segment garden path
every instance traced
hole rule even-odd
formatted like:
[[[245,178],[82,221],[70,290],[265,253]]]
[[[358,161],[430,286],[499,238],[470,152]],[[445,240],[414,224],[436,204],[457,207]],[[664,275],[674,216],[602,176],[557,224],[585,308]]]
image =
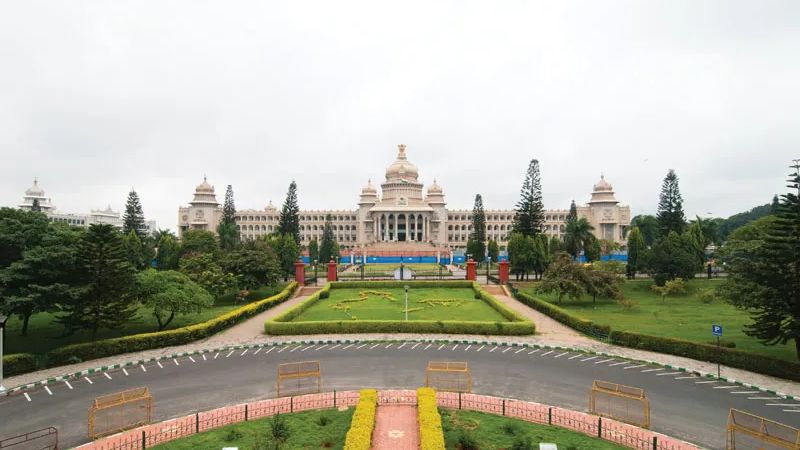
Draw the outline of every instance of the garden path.
[[[417,407],[409,405],[381,405],[377,408],[375,428],[373,432],[372,443],[372,450],[419,450],[419,437],[417,419]]]

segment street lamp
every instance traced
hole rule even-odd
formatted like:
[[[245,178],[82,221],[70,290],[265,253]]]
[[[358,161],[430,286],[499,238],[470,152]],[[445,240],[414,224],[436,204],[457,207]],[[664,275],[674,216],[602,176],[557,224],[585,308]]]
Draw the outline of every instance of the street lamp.
[[[488,286],[489,282],[489,275],[490,271],[491,259],[489,255],[488,254],[488,250],[487,248],[487,253],[486,260],[487,264],[486,273],[486,283]]]
[[[315,259],[313,260],[314,268],[314,278],[315,286],[317,286],[317,259]]]
[[[404,286],[405,296],[405,321],[408,321],[408,294],[409,286],[407,285]]]
[[[400,274],[400,280],[402,281],[404,278],[404,264],[401,256]]]
[[[5,388],[3,385],[3,343],[5,331],[5,325],[7,320],[7,316],[0,314],[0,393],[4,392]]]

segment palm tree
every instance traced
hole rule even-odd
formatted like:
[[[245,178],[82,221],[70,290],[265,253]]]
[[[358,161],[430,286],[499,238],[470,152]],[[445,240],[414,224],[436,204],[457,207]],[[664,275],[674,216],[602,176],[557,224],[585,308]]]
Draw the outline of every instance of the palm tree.
[[[593,237],[592,233],[593,227],[585,218],[580,218],[576,220],[571,220],[567,222],[565,230],[564,240],[567,252],[574,258],[577,258],[581,251],[583,250]]]

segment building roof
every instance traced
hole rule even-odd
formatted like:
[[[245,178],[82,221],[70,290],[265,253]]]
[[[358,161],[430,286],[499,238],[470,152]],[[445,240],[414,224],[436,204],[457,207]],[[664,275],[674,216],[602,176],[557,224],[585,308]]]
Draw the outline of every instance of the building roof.
[[[416,182],[418,178],[418,168],[407,160],[406,147],[403,143],[398,146],[398,154],[397,158],[386,170],[386,181],[398,181],[403,180]]]

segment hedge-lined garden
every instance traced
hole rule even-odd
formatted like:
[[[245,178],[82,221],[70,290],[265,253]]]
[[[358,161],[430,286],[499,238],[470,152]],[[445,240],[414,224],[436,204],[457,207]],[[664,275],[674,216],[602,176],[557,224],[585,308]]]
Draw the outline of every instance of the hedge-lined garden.
[[[445,444],[441,417],[437,405],[435,390],[431,388],[417,388],[418,417],[420,448],[428,450],[445,450]]]
[[[208,321],[176,329],[150,333],[146,333],[61,347],[39,356],[31,354],[20,354],[10,355],[3,358],[5,375],[12,376],[36,370],[126,353],[185,344],[208,337],[289,299],[298,284],[292,281],[278,294],[243,306]]]
[[[459,334],[504,335],[529,335],[535,332],[534,324],[499,302],[476,283],[469,281],[425,281],[409,282],[388,281],[384,282],[334,282],[327,285],[304,302],[265,323],[266,334],[277,335],[318,334],[335,333],[436,333]],[[459,289],[471,288],[475,299],[480,299],[501,317],[504,321],[466,320],[366,320],[344,318],[340,320],[304,320],[303,313],[323,299],[327,299],[331,294],[331,289],[369,289],[373,291],[402,288],[407,285],[413,290],[454,288]]]
[[[344,450],[370,450],[372,442],[372,435],[375,425],[377,406],[377,391],[374,389],[362,389],[360,393],[359,399],[352,417],[350,428],[346,435]]]

